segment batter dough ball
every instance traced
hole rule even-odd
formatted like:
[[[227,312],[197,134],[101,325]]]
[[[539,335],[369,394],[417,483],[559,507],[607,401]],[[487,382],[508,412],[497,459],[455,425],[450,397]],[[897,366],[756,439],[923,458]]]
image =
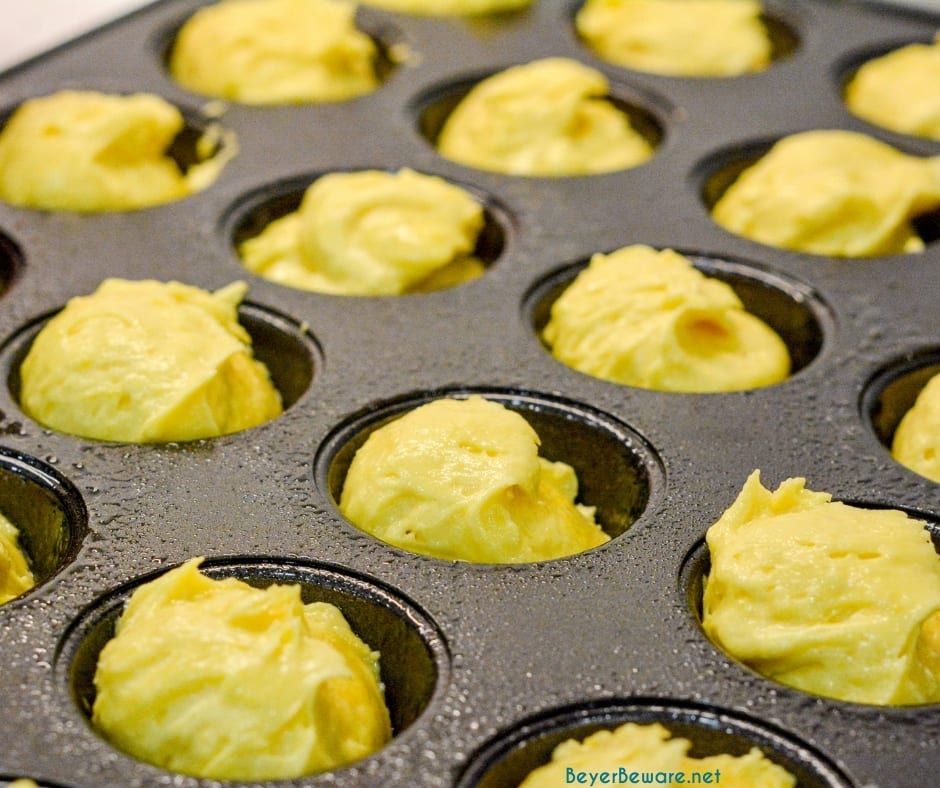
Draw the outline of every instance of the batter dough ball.
[[[157,96],[148,94],[112,95],[88,91],[66,91],[27,100],[16,110],[0,134],[0,200],[18,206],[47,210],[83,212],[127,211],[179,200],[209,186],[235,151],[232,139],[219,147],[218,129],[214,127],[203,135],[197,149],[203,160],[184,171],[166,152],[185,124],[179,109]]]
[[[727,652],[767,677],[806,692],[852,702],[886,706],[940,702],[940,561],[925,525],[900,511],[863,509],[832,501],[829,493],[807,491],[804,478],[788,479],[774,493],[761,486],[759,472],[752,473],[735,502],[706,533],[712,568],[705,582],[703,627],[710,638]]]
[[[604,60],[639,71],[682,77],[731,77],[763,70],[771,63],[772,47],[768,32],[761,20],[762,6],[755,0],[588,0],[577,14],[576,29],[588,46]]]
[[[485,563],[511,563],[541,561],[578,553],[607,542],[609,538],[594,521],[594,508],[575,504],[578,482],[573,468],[562,462],[551,462],[538,456],[539,437],[522,416],[477,395],[464,400],[440,399],[421,406],[373,432],[353,458],[341,493],[340,510],[352,523],[381,540],[409,551],[440,558]]]
[[[892,454],[897,461],[919,474],[940,483],[940,374],[933,377],[919,394],[914,405],[903,417],[896,430],[892,446]]]
[[[0,514],[0,605],[24,593],[35,585],[35,580],[26,557],[18,543],[19,531],[6,517]]]
[[[813,254],[846,257],[880,256],[922,251],[924,246],[911,221],[940,207],[940,157],[923,158],[907,155],[886,144],[862,134],[834,129],[795,134],[778,141],[767,155],[741,174],[712,209],[715,221],[729,231],[767,245]]]
[[[38,333],[21,367],[21,403],[25,412],[44,426],[67,433],[100,440],[139,443],[198,440],[243,430],[277,417],[282,411],[281,396],[272,384],[266,367],[253,358],[250,336],[238,322],[238,307],[248,288],[240,281],[212,293],[176,282],[135,281],[108,278],[93,295],[74,298]]]
[[[139,759],[173,771],[216,780],[268,780],[293,778],[338,767],[370,755],[391,740],[391,728],[379,672],[378,656],[352,631],[339,609],[327,603],[303,604],[298,585],[273,585],[261,590],[232,577],[215,581],[198,572],[201,557],[189,561],[135,590],[117,624],[115,636],[101,650],[94,678],[96,690],[92,720],[114,745]]]
[[[852,113],[876,125],[893,131],[940,141],[940,33],[933,44],[912,44],[866,63],[860,67],[846,88],[845,100]]]
[[[485,220],[482,206],[471,194],[439,178],[404,169],[396,173],[372,170],[348,173],[334,173],[321,177],[308,189],[298,210],[269,224],[261,234],[242,243],[239,252],[245,265],[256,274],[286,286],[341,295],[396,295],[447,288],[475,278],[484,273],[483,263],[472,255]]]
[[[512,11],[529,7],[534,0],[363,0],[363,4],[396,12],[423,15],[450,16],[467,16]]]
[[[374,66],[378,53],[372,38],[355,27],[356,4],[336,0],[224,0],[198,10],[180,30],[170,57],[170,73],[183,87],[200,94],[254,105],[311,103],[342,101],[370,93],[380,85]]]
[[[518,788],[554,788],[571,783],[569,771],[595,773],[618,773],[621,768],[630,771],[684,774],[683,781],[690,784],[697,782],[707,772],[713,777],[720,772],[720,785],[732,788],[794,788],[797,779],[782,767],[769,760],[755,747],[742,757],[723,754],[698,758],[687,755],[692,743],[682,738],[671,738],[670,732],[658,723],[644,725],[626,723],[613,730],[601,730],[580,741],[570,739],[561,743],[554,749],[550,763],[536,769],[525,778]]]
[[[469,92],[447,119],[437,142],[440,154],[456,162],[485,170],[513,175],[558,177],[611,172],[636,166],[652,158],[653,150],[649,141],[630,126],[629,118],[606,98],[610,84],[602,73],[573,60],[562,58],[549,58],[510,68],[482,81]]]
[[[747,312],[730,286],[697,271],[685,257],[669,249],[660,251],[636,244],[606,255],[598,253],[552,306],[550,319],[542,334],[556,359],[577,370],[602,379],[643,388],[685,392],[722,392],[767,386],[785,380],[791,367],[788,349],[778,335],[761,320]]]

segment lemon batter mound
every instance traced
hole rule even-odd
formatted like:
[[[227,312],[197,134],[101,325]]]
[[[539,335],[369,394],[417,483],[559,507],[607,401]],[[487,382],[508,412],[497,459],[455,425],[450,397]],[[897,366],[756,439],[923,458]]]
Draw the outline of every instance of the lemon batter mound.
[[[306,192],[299,210],[272,222],[259,235],[244,242],[238,249],[245,266],[260,276],[291,287],[342,295],[395,295],[447,288],[482,275],[484,265],[472,254],[484,222],[483,207],[471,194],[438,178],[403,169],[396,173],[372,170],[348,173],[333,173],[319,178]]]
[[[768,245],[813,254],[846,257],[879,256],[923,251],[924,243],[911,223],[913,219],[940,207],[940,157],[923,158],[907,155],[886,144],[862,134],[834,129],[799,133],[778,141],[765,157],[741,174],[713,208],[713,219],[728,231]]]
[[[636,70],[665,75],[692,77],[731,77],[763,70],[771,63],[772,49],[768,33],[761,20],[762,5],[755,0],[588,0],[576,15],[576,29],[584,42],[604,60]]]
[[[767,759],[756,746],[743,756],[722,754],[698,758],[687,755],[692,743],[682,738],[671,738],[670,732],[658,723],[646,725],[626,723],[613,730],[597,731],[581,741],[570,739],[559,744],[553,751],[551,761],[528,775],[518,788],[554,788],[571,783],[569,770],[592,773],[617,772],[622,768],[632,771],[666,773],[684,776],[670,781],[669,785],[697,782],[706,772],[711,778],[720,773],[720,784],[726,788],[793,788],[797,780],[782,767]]]
[[[18,596],[31,588],[35,585],[35,580],[30,568],[26,557],[18,544],[19,531],[6,517],[0,514],[0,605]]]
[[[248,288],[239,281],[212,293],[176,282],[107,280],[92,295],[74,298],[38,333],[21,367],[21,403],[26,413],[44,426],[67,433],[100,440],[139,443],[195,440],[236,432],[272,419],[281,413],[281,399],[264,365],[253,358],[250,336],[238,322],[237,308]]]
[[[508,69],[478,83],[452,112],[442,130],[437,144],[441,155],[456,162],[485,170],[514,175],[559,177],[609,172],[634,167],[648,160],[654,154],[649,141],[631,127],[628,117],[605,98],[610,85],[603,74],[574,60],[562,58],[548,58]]]
[[[88,91],[64,91],[26,101],[15,111],[0,133],[0,200],[17,206],[47,210],[93,212],[134,210],[184,198],[209,186],[235,151],[233,141],[228,139],[219,151],[214,151],[219,138],[208,132],[203,136],[198,147],[203,160],[184,171],[165,153],[186,124],[179,110],[158,96],[147,94],[111,95]]]
[[[595,522],[593,508],[575,504],[578,482],[573,468],[562,462],[551,462],[538,456],[539,437],[522,416],[477,395],[465,400],[440,399],[421,406],[373,432],[353,458],[342,492],[339,510],[358,527],[385,542],[413,552],[444,559],[488,563],[514,563],[547,560],[581,552],[610,540]]]
[[[919,394],[913,407],[904,415],[895,432],[892,447],[892,454],[897,461],[919,474],[940,483],[940,374],[933,377]]]
[[[940,33],[933,44],[912,44],[870,61],[860,67],[846,89],[845,99],[850,112],[874,124],[893,131],[940,141],[940,80]]]
[[[225,0],[198,10],[180,30],[170,57],[170,73],[183,87],[200,94],[254,105],[305,103],[342,101],[370,93],[378,87],[379,81],[375,71],[377,49],[372,39],[355,27],[356,4],[329,0]]]
[[[556,358],[578,371],[613,382],[650,389],[686,392],[721,392],[768,386],[786,379],[790,369],[789,351],[780,337],[761,320],[747,312],[730,286],[697,271],[685,257],[669,249],[659,251],[637,244],[606,255],[599,253],[555,302],[542,336]]]
[[[534,0],[363,0],[363,4],[396,12],[423,15],[448,16],[466,16],[505,12],[525,8],[531,5]]]
[[[267,780],[292,778],[335,768],[370,755],[391,739],[391,728],[379,674],[378,655],[353,633],[339,609],[327,603],[303,604],[298,585],[272,585],[262,591],[234,578],[212,580],[197,571],[202,559],[193,559],[135,590],[117,624],[115,636],[101,651],[94,679],[96,690],[92,720],[114,745],[139,759],[173,771],[218,780]]]
[[[752,473],[735,502],[706,533],[712,568],[705,583],[703,627],[710,638],[733,656],[769,678],[810,693],[852,702],[883,705],[920,704],[940,701],[940,560],[924,524],[899,511],[863,509],[832,501],[829,493],[807,491],[804,478],[788,479],[774,493],[761,486],[759,472]]]

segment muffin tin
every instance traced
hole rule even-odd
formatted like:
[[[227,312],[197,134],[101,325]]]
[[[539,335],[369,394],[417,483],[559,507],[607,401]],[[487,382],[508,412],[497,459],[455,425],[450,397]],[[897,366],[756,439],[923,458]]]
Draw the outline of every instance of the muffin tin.
[[[940,244],[919,255],[844,261],[774,250],[728,234],[711,222],[706,205],[740,167],[782,135],[817,128],[858,129],[918,155],[940,155],[940,144],[878,130],[846,112],[839,91],[853,68],[873,54],[932,37],[940,17],[847,3],[767,2],[781,57],[764,73],[732,79],[698,80],[647,75],[604,64],[579,43],[571,22],[579,2],[540,0],[528,11],[474,20],[430,19],[360,9],[361,24],[391,52],[408,51],[373,95],[341,104],[268,108],[228,106],[220,122],[238,138],[239,153],[209,190],[180,202],[132,213],[85,216],[0,207],[0,360],[7,385],[0,387],[0,496],[22,528],[40,586],[0,608],[0,701],[5,711],[0,780],[29,775],[46,786],[211,785],[138,762],[103,740],[88,723],[95,660],[131,588],[168,566],[204,554],[208,572],[264,582],[301,582],[306,598],[334,600],[369,644],[380,650],[396,738],[375,756],[333,772],[279,785],[505,786],[542,762],[558,740],[624,720],[659,721],[693,741],[696,755],[761,747],[809,786],[934,786],[940,769],[940,715],[935,707],[879,708],[816,698],[760,677],[711,645],[699,627],[699,590],[707,562],[702,537],[756,467],[770,486],[794,474],[844,500],[917,512],[940,534],[940,486],[899,466],[884,447],[901,415],[940,360]],[[144,446],[89,441],[46,430],[22,413],[17,402],[19,363],[38,327],[71,297],[90,292],[106,277],[173,279],[212,289],[243,278],[251,287],[241,314],[288,405],[283,416],[261,427],[210,441]],[[500,566],[451,563],[401,552],[361,533],[338,513],[336,501],[352,451],[378,423],[435,395],[482,393],[520,411],[543,433],[543,454],[574,463],[613,540],[589,553],[539,564]],[[591,254],[633,243],[676,248],[736,288],[748,306],[782,333],[795,357],[795,373],[787,382],[761,390],[715,395],[670,394],[625,387],[588,377],[556,363],[537,338],[552,300]],[[470,187],[488,207],[484,277],[451,290],[396,298],[342,298],[288,289],[248,274],[238,263],[233,242],[296,205],[304,186],[327,171],[406,166]],[[606,175],[553,180],[482,173],[441,159],[430,142],[454,99],[483,75],[550,54],[574,57],[607,73],[615,96],[659,143],[654,159],[639,168]],[[63,87],[158,93],[183,108],[194,127],[207,122],[206,100],[177,88],[163,67],[173,33],[199,2],[160,2],[8,72],[0,78],[0,111]]]

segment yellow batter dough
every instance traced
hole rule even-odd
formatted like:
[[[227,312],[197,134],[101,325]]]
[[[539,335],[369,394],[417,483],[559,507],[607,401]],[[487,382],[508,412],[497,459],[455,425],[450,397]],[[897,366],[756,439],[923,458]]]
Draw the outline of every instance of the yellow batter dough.
[[[628,117],[605,98],[610,87],[604,74],[573,60],[562,58],[547,58],[511,68],[484,80],[474,87],[450,115],[438,139],[438,151],[448,159],[480,169],[514,175],[537,176],[568,176],[609,172],[636,166],[648,160],[654,154],[649,141],[631,127]]]
[[[597,254],[553,305],[543,337],[557,359],[581,372],[622,384],[667,391],[712,392],[748,389],[780,382],[789,375],[790,359],[786,345],[771,328],[746,311],[731,286],[698,272],[685,257],[669,249],[658,251],[644,245],[626,247],[607,255]]]
[[[922,251],[925,245],[912,226],[912,219],[940,207],[940,157],[924,158],[906,155],[886,144],[862,134],[847,131],[827,130],[798,133],[779,141],[770,152],[737,179],[714,207],[713,219],[725,229],[764,244],[812,254],[851,257],[887,255]]]
[[[181,85],[197,93],[249,104],[281,104],[342,101],[372,92],[380,84],[375,71],[377,49],[372,39],[355,27],[355,4],[331,0],[224,0],[197,11],[180,30],[170,58],[170,72]]]
[[[897,461],[919,474],[940,483],[940,373],[931,379],[920,393],[914,405],[903,417],[895,433],[892,448],[892,454]]]
[[[740,757],[724,754],[698,758],[687,755],[692,743],[683,738],[671,738],[670,732],[660,724],[643,725],[628,722],[613,730],[601,730],[580,741],[569,739],[553,750],[551,762],[535,770],[520,784],[519,788],[553,788],[573,784],[570,774],[586,773],[587,777],[605,773],[619,774],[621,769],[638,772],[682,774],[681,782],[690,784],[701,781],[706,774],[710,783],[730,788],[791,788],[796,785],[796,779],[782,767],[769,760],[756,747]],[[678,781],[674,779],[662,784],[675,785]]]
[[[450,16],[467,15],[477,15],[510,11],[528,7],[532,4],[533,0],[362,0],[363,4],[397,12],[424,15]]]
[[[18,543],[19,531],[4,515],[0,514],[0,605],[18,596],[31,588],[36,584],[27,560]]]
[[[420,407],[373,432],[354,458],[347,474],[339,508],[356,526],[382,540],[407,550],[444,559],[489,563],[514,563],[546,560],[574,554],[607,542],[609,538],[594,521],[593,508],[574,504],[578,482],[573,468],[562,462],[550,462],[538,456],[539,437],[523,417],[497,403],[475,396],[466,400],[440,399]]]
[[[874,124],[897,132],[940,140],[940,37],[939,33],[933,45],[913,44],[868,62],[861,66],[847,87],[845,99],[850,110],[856,115]]]
[[[764,70],[771,62],[772,48],[767,31],[760,19],[762,8],[758,0],[588,0],[577,14],[576,27],[580,36],[601,58],[616,64],[641,71],[667,75],[693,77],[729,77]]]
[[[238,322],[237,308],[248,288],[239,281],[212,293],[175,282],[108,280],[93,295],[74,298],[41,329],[21,367],[21,404],[28,415],[49,428],[85,437],[118,442],[158,442],[195,440],[239,431],[272,419],[281,413],[281,400],[264,366],[253,358],[250,336]]]
[[[204,160],[183,172],[165,152],[184,127],[184,120],[178,109],[158,96],[143,93],[123,96],[84,91],[65,91],[25,101],[16,111],[0,133],[0,200],[19,206],[48,210],[91,212],[134,210],[180,199],[210,186],[235,150],[231,138],[216,152],[218,128],[205,134],[198,145]]]
[[[341,766],[372,754],[390,740],[391,728],[379,674],[378,655],[353,633],[339,609],[327,603],[302,604],[299,586],[273,585],[262,591],[234,578],[215,581],[197,571],[202,559],[194,559],[135,590],[117,624],[115,636],[101,651],[94,679],[96,690],[92,722],[119,748],[140,759],[174,771],[219,780],[265,780],[293,778]]]
[[[421,292],[453,286],[483,274],[483,264],[471,255],[484,222],[483,207],[472,195],[442,179],[404,169],[395,174],[375,170],[324,175],[307,190],[299,210],[269,224],[261,234],[243,243],[239,251],[246,266],[252,271],[279,284],[315,291],[346,295],[396,295],[411,292]]]
[[[706,533],[712,568],[705,584],[703,625],[707,635],[730,654],[767,677],[810,693],[859,703],[896,705],[940,702],[940,560],[924,524],[899,511],[855,508],[832,500],[828,493],[806,491],[804,478],[788,479],[774,493],[764,488],[755,470],[734,503]]]

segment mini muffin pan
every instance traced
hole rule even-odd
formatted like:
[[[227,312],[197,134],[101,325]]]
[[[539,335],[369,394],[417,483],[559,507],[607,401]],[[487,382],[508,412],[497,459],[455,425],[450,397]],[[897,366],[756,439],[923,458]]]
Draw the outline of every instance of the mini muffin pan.
[[[763,73],[732,79],[684,79],[643,74],[603,63],[580,43],[571,23],[580,2],[538,0],[531,10],[473,20],[419,18],[360,8],[360,23],[390,54],[375,94],[340,104],[285,107],[228,106],[219,122],[237,138],[239,152],[210,189],[177,203],[124,214],[58,214],[0,205],[0,495],[2,508],[18,522],[40,584],[0,609],[0,703],[5,711],[0,782],[26,775],[49,787],[217,785],[139,762],[110,745],[89,723],[95,660],[132,588],[193,555],[206,557],[206,571],[255,583],[299,582],[307,599],[333,600],[369,644],[379,651],[396,736],[376,755],[337,771],[277,784],[370,786],[509,786],[546,759],[557,741],[625,721],[657,721],[692,741],[695,755],[760,747],[808,786],[935,786],[940,772],[940,713],[936,707],[880,708],[817,698],[760,677],[707,641],[699,617],[704,535],[757,467],[769,486],[795,475],[843,500],[915,511],[940,534],[940,486],[896,464],[886,448],[898,421],[940,362],[938,217],[924,220],[925,253],[846,261],[772,249],[729,234],[710,221],[708,206],[741,168],[783,135],[822,127],[862,131],[917,155],[940,155],[940,144],[880,130],[850,115],[840,98],[845,81],[863,60],[906,43],[931,40],[940,17],[874,6],[810,1],[765,3],[779,58]],[[45,430],[20,409],[18,366],[38,328],[71,297],[90,292],[109,276],[178,280],[213,290],[239,278],[251,285],[241,316],[288,405],[281,418],[239,434],[186,444],[120,446]],[[437,396],[478,393],[522,413],[543,435],[543,455],[573,463],[582,480],[582,501],[597,505],[611,542],[584,554],[537,564],[498,566],[448,562],[402,552],[361,533],[338,512],[337,501],[353,450],[382,421]],[[750,309],[777,329],[792,351],[795,373],[783,384],[752,391],[706,395],[660,393],[595,380],[555,361],[538,338],[552,301],[591,255],[636,243],[675,248],[735,288]],[[238,262],[234,244],[296,205],[303,188],[324,172],[408,167],[462,184],[483,200],[488,224],[478,250],[488,266],[483,277],[453,289],[403,297],[336,297],[285,288],[249,274]],[[604,175],[552,180],[480,172],[440,158],[431,143],[457,97],[486,74],[546,56],[573,57],[605,72],[616,100],[658,146],[653,160],[637,168]],[[0,76],[0,111],[6,116],[23,100],[65,88],[156,92],[181,107],[195,130],[217,109],[175,85],[164,68],[173,34],[200,3],[168,0],[129,16]]]

